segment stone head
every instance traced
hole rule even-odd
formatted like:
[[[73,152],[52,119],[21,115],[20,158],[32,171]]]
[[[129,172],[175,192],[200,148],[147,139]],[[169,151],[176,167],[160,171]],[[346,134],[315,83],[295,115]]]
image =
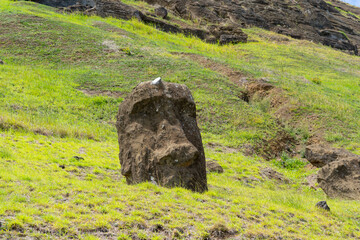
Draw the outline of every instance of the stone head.
[[[189,89],[184,85],[172,83],[162,82],[160,78],[150,82],[144,82],[135,87],[131,93],[124,99],[119,108],[116,127],[117,127],[120,152],[119,155],[121,166],[121,173],[125,176],[128,183],[133,184],[148,181],[164,186],[173,187],[183,187],[195,191],[204,192],[207,188],[205,157],[200,132],[196,120],[196,109],[194,100]]]

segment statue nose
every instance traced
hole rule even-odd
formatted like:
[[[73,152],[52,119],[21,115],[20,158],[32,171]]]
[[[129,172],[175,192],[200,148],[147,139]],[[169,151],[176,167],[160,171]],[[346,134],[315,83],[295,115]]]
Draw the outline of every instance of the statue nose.
[[[156,152],[158,164],[163,165],[169,165],[176,166],[187,167],[193,164],[198,157],[199,156],[199,152],[193,144],[189,143],[185,143],[181,144],[171,144],[165,149]]]

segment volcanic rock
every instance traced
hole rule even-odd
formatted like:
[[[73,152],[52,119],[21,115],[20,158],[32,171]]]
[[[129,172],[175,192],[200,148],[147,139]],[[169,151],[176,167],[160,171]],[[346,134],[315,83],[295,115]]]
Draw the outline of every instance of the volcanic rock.
[[[155,14],[159,17],[164,18],[162,19],[166,19],[168,14],[167,10],[163,7],[157,7],[159,8],[155,8]]]
[[[87,6],[94,7],[95,5],[95,1],[93,0],[30,0],[41,4],[47,5],[53,7],[66,7],[79,5],[83,6]]]
[[[189,89],[184,85],[164,82],[158,79],[156,81],[139,83],[120,105],[116,123],[120,151],[119,155],[121,166],[121,174],[125,176],[128,184],[134,184],[146,181],[151,181],[162,186],[173,187],[182,187],[200,192],[207,190],[207,186],[205,156],[200,133],[196,120],[196,109],[194,100]]]
[[[350,199],[355,199],[360,200],[360,157],[348,157],[330,163],[321,168],[318,174],[318,181],[319,185],[329,197],[338,197]]]
[[[133,7],[125,4],[120,1],[106,0],[95,0],[97,14],[102,17],[106,17],[111,16],[115,18],[119,18],[127,20],[129,20],[133,18],[137,18],[140,21],[142,21],[144,15],[140,11]]]
[[[316,206],[316,207],[321,208],[325,210],[330,211],[330,207],[328,206],[326,201],[321,201],[317,203]]]
[[[360,11],[357,7],[347,8],[345,3],[337,0],[332,0],[328,2],[321,0],[286,1],[280,0],[238,0],[234,1],[220,0],[145,0],[148,4],[160,5],[165,7],[174,14],[186,19],[205,23],[205,25],[212,24],[220,25],[221,23],[241,25],[243,27],[254,26],[266,29],[298,39],[305,39],[309,40],[343,50],[352,54],[358,55],[358,46],[360,46],[360,29],[359,20],[355,17],[345,16],[337,9],[343,9],[344,11],[355,12]],[[223,39],[227,41],[234,39],[224,35]]]
[[[209,160],[211,161],[206,161],[206,167],[209,172],[223,173],[224,171],[222,167],[215,161]]]
[[[324,166],[329,163],[345,158],[350,157],[356,158],[360,158],[360,156],[354,154],[344,149],[333,148],[325,145],[315,144],[313,145],[307,146],[305,150],[305,158],[313,165],[319,168],[323,167]]]

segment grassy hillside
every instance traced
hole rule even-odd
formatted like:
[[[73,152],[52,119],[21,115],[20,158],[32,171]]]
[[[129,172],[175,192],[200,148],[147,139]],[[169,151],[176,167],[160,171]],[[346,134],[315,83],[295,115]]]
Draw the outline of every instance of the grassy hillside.
[[[0,4],[0,57],[5,63],[0,69],[0,238],[70,239],[164,239],[168,238],[191,239],[224,238],[237,239],[249,238],[298,239],[360,239],[358,202],[327,198],[323,192],[303,185],[305,177],[314,173],[303,160],[283,153],[280,160],[265,161],[260,157],[262,146],[284,133],[293,137],[298,147],[294,149],[300,157],[305,143],[315,138],[335,144],[360,154],[360,59],[314,43],[292,39],[256,28],[245,29],[252,42],[245,44],[222,46],[207,44],[197,39],[164,33],[138,22],[77,15],[64,15],[51,8],[29,2],[2,0]],[[224,174],[208,173],[209,191],[203,194],[194,193],[180,188],[168,189],[146,183],[128,187],[120,173],[117,138],[114,123],[118,105],[138,82],[155,79],[159,75],[166,81],[185,84],[191,89],[197,104],[198,120],[205,146],[206,157],[217,161],[226,169]],[[238,80],[264,79],[280,89],[278,93],[247,103],[239,98],[243,89]],[[260,176],[260,169],[270,167],[285,175],[291,183],[265,179]],[[315,209],[315,203],[326,198],[331,208],[330,213]],[[249,145],[258,150],[259,156],[246,157],[240,150]]]

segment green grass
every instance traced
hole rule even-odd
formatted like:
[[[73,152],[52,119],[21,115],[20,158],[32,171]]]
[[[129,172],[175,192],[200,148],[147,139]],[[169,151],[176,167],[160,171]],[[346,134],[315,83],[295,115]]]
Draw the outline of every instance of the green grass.
[[[276,137],[279,132],[285,131],[300,142],[305,142],[313,135],[319,134],[335,145],[344,146],[354,152],[360,153],[360,59],[314,43],[291,39],[286,42],[278,42],[279,35],[256,28],[244,29],[250,38],[259,41],[246,44],[223,46],[207,44],[197,39],[164,33],[136,21],[124,21],[111,18],[90,17],[75,14],[63,15],[48,7],[28,2],[2,0],[0,4],[0,57],[6,64],[0,66],[0,170],[0,193],[0,238],[21,238],[27,236],[42,239],[54,238],[97,239],[111,238],[124,239],[164,239],[172,234],[181,238],[204,239],[215,229],[232,232],[236,236],[256,239],[282,237],[286,239],[356,239],[360,237],[359,211],[357,202],[327,198],[321,190],[312,190],[302,184],[305,177],[317,170],[306,170],[304,161],[283,155],[281,159],[267,162],[258,157],[245,157],[240,151],[226,151],[227,148],[237,149],[245,144],[258,144]],[[114,123],[118,106],[126,95],[140,82],[154,79],[159,76],[168,81],[185,84],[192,90],[197,106],[198,118],[207,158],[218,161],[226,171],[222,174],[208,173],[209,191],[203,194],[194,193],[180,188],[168,189],[145,183],[133,186],[127,185],[120,173],[117,138]],[[194,59],[182,57],[175,52],[183,52],[201,55],[218,64],[222,64],[251,78],[267,78],[272,84],[284,89],[291,118],[278,121],[275,117],[279,109],[270,108],[270,98],[248,104],[237,97],[242,89],[230,81],[226,76],[204,67]],[[259,170],[265,167],[270,167],[280,172],[290,180],[290,185],[260,178]],[[328,200],[332,212],[324,212],[315,208],[316,201]],[[83,90],[110,92],[122,97],[83,94]],[[161,225],[159,232],[152,230]],[[117,47],[109,48],[109,42]],[[74,156],[84,157],[77,160]]]

